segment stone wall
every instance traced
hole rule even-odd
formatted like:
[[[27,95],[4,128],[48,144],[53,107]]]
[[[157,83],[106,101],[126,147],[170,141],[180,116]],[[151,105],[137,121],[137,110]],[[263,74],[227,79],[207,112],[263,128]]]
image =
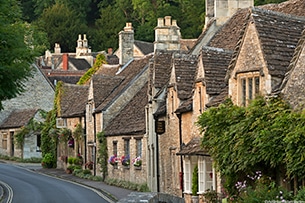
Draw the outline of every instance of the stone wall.
[[[128,181],[139,184],[147,183],[147,156],[146,152],[147,146],[147,137],[143,136],[142,135],[141,141],[142,139],[142,166],[138,168],[132,165],[132,159],[136,158],[136,139],[139,139],[139,136],[122,135],[120,136],[115,136],[107,137],[107,141],[108,153],[109,159],[113,154],[113,142],[117,142],[117,157],[120,158],[125,155],[124,152],[124,139],[122,138],[126,138],[130,139],[130,157],[131,163],[129,167],[123,166],[119,160],[117,167],[115,167],[108,163],[108,178],[121,180]]]

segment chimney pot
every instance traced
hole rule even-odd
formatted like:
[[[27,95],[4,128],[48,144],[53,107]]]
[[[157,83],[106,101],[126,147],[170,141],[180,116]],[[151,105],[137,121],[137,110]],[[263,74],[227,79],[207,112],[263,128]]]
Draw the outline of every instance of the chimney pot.
[[[112,48],[108,48],[108,55],[112,55],[113,53],[113,49]]]
[[[132,23],[129,22],[125,24],[127,25],[124,27],[124,31],[133,31]]]
[[[165,26],[171,26],[171,16],[165,16]]]
[[[156,26],[161,27],[165,26],[164,25],[164,19],[162,18],[158,18],[158,25]]]

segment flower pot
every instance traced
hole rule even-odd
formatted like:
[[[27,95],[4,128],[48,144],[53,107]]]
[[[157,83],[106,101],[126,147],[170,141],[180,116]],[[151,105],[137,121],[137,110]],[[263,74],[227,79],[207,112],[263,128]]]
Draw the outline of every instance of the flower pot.
[[[192,196],[191,198],[191,202],[194,203],[199,203],[199,196]]]

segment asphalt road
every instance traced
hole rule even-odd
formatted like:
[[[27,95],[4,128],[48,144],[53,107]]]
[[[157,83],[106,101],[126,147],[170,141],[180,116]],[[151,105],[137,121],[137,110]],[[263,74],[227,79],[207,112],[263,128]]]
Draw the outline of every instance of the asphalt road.
[[[73,183],[64,181],[59,179],[47,176],[32,172],[24,168],[12,165],[0,163],[0,183],[6,191],[6,199],[4,203],[48,203],[109,203],[100,196],[98,191]]]

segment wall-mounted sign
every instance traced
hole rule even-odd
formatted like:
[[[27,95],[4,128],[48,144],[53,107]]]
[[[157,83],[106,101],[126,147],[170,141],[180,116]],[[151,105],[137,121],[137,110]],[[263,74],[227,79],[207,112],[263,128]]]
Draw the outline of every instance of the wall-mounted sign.
[[[157,134],[163,134],[165,131],[165,121],[156,121],[155,124],[155,130]]]

